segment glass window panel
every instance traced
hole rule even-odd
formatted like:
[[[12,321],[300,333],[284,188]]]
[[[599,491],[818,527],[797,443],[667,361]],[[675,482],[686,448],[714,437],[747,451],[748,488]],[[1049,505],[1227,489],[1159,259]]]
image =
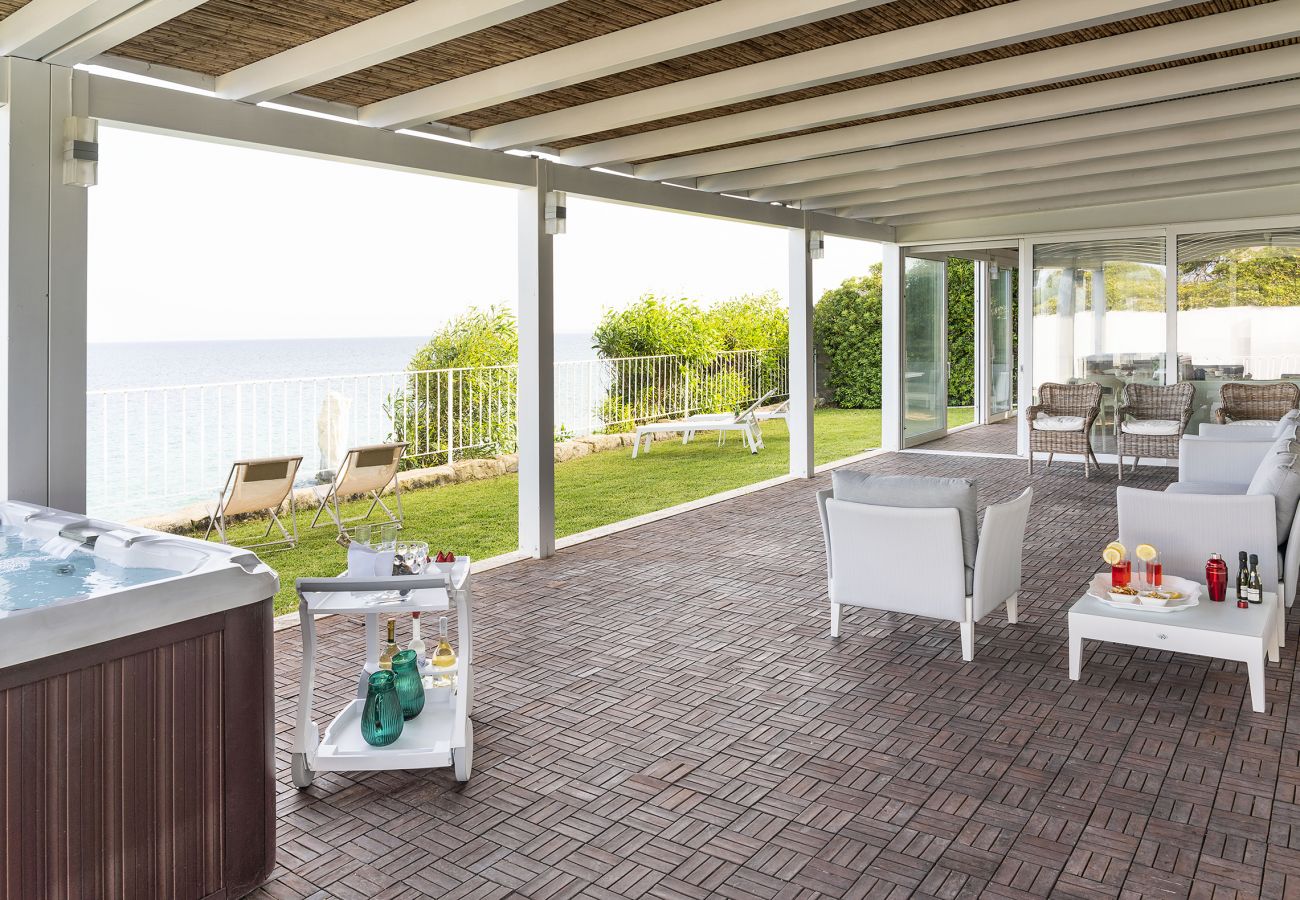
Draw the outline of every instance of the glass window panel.
[[[1180,236],[1178,243],[1178,320],[1179,378],[1196,384],[1193,434],[1200,422],[1209,421],[1218,403],[1222,384],[1232,381],[1300,381],[1300,228],[1268,231],[1208,233]]]
[[[906,258],[904,300],[905,333],[904,350],[906,365],[904,376],[904,436],[909,439],[946,428],[947,387],[945,309],[945,262],[926,259]]]
[[[1033,314],[1033,368],[1035,384],[1095,382],[1103,387],[1102,413],[1094,424],[1093,445],[1097,451],[1114,451],[1114,411],[1124,383],[1164,384],[1166,321],[1164,243],[1162,236],[1035,244],[1034,251]]]

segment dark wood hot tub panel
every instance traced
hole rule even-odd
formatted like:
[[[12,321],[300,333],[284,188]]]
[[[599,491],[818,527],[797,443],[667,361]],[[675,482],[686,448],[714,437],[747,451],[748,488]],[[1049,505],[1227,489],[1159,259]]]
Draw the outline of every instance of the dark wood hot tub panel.
[[[0,671],[0,806],[5,834],[0,852],[0,896],[3,900],[160,897],[201,898],[241,895],[265,878],[273,863],[274,845],[270,601]]]

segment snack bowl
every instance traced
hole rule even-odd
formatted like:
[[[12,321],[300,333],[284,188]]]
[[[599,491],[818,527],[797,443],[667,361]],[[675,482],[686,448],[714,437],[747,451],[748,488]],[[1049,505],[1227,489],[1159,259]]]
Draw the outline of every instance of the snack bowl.
[[[1116,588],[1110,591],[1109,596],[1112,601],[1116,603],[1125,603],[1136,604],[1140,602],[1139,594],[1136,589],[1129,588],[1121,589]]]
[[[1158,591],[1139,594],[1137,598],[1139,605],[1146,607],[1163,607],[1167,605],[1171,599],[1169,596]]]

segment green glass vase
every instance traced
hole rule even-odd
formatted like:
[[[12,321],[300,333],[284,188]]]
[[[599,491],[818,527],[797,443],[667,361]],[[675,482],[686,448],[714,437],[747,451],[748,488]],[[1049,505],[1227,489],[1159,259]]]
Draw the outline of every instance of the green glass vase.
[[[380,747],[390,745],[400,737],[404,724],[401,703],[398,696],[395,675],[390,671],[383,670],[370,675],[362,714],[361,729],[364,740],[370,745]]]
[[[418,668],[416,652],[408,649],[394,655],[392,672],[395,678],[397,694],[400,702],[403,719],[408,720],[413,719],[423,710],[425,703],[424,687]]]

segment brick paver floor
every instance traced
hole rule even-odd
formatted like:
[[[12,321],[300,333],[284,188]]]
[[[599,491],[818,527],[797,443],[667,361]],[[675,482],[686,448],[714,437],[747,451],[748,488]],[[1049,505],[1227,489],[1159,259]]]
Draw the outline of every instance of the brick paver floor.
[[[966,428],[925,444],[919,448],[927,451],[968,452],[994,454],[1015,454],[1017,450],[1017,420],[1013,418],[997,423]]]
[[[1061,463],[1037,475],[1018,626],[998,612],[977,627],[976,661],[962,663],[956,625],[861,610],[846,611],[842,638],[829,639],[824,556],[813,494],[830,476],[784,485],[476,576],[477,746],[473,779],[459,787],[448,770],[322,776],[300,794],[289,785],[287,748],[301,651],[296,628],[277,634],[279,753],[279,866],[260,897],[616,898],[1119,897],[1284,897],[1300,893],[1300,709],[1292,716],[1295,630],[1280,664],[1268,666],[1267,713],[1251,713],[1244,670],[1238,664],[1111,645],[1087,645],[1083,680],[1066,677],[1066,613],[1115,530],[1113,472],[1083,480],[1081,465]],[[1027,480],[1022,461],[899,453],[856,464],[872,472],[975,476],[984,503],[1014,496]],[[363,636],[358,622],[323,621],[324,665],[319,717],[324,722],[352,691]],[[1172,475],[1148,467],[1126,484],[1160,489]]]

